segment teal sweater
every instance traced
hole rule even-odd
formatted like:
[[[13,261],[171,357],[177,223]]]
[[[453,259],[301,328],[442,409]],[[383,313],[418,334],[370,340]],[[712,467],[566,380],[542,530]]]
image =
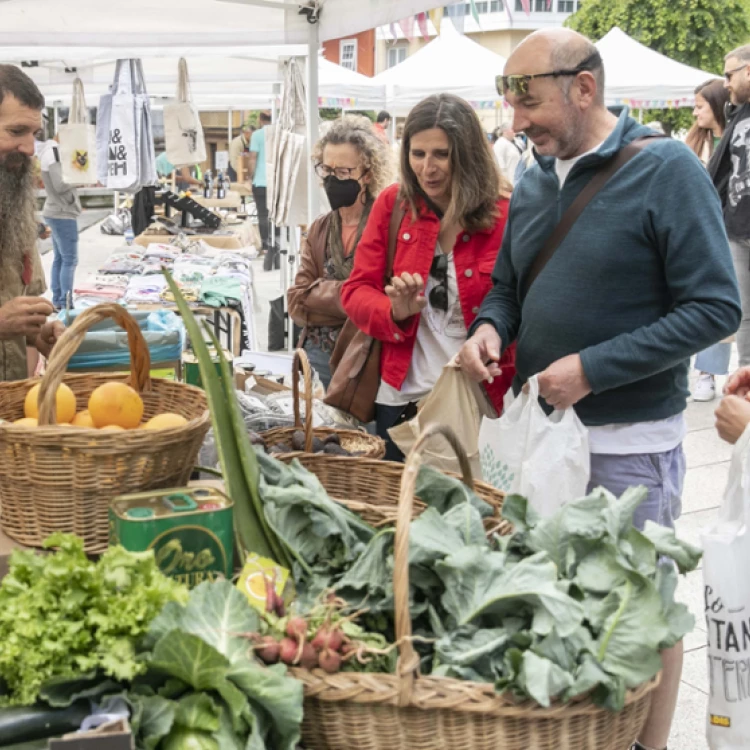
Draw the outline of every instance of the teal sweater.
[[[738,290],[718,196],[703,166],[684,144],[671,139],[658,139],[623,167],[589,204],[521,303],[521,286],[546,238],[602,161],[634,139],[651,132],[631,119],[625,110],[613,132],[597,152],[581,159],[572,169],[561,191],[551,157],[537,157],[538,163],[526,171],[514,190],[503,244],[493,272],[493,285],[471,330],[488,321],[496,327],[504,346],[517,341],[517,388],[531,376],[568,354],[579,353],[593,392],[574,407],[584,423],[591,426],[657,420],[676,415],[686,408],[689,357],[737,331],[741,316]]]

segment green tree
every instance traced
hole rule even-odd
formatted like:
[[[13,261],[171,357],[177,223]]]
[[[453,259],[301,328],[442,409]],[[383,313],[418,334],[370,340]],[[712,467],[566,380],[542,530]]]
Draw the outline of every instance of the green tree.
[[[616,26],[641,43],[675,60],[709,72],[722,74],[724,55],[732,49],[746,42],[750,34],[750,0],[583,0],[580,8],[565,24],[596,42],[612,28]],[[692,121],[689,109],[667,111],[650,110],[645,119],[659,119],[668,130],[689,127]]]

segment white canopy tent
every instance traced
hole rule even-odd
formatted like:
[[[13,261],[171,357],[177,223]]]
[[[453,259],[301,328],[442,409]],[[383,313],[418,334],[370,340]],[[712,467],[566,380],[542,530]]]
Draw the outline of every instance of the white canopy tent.
[[[505,58],[491,51],[456,31],[450,22],[444,21],[439,36],[401,63],[387,70],[375,77],[374,82],[387,85],[388,109],[395,115],[405,115],[422,99],[435,93],[448,92],[458,95],[470,102],[477,108],[498,106],[500,101],[495,84],[495,77],[502,73],[506,62]]]
[[[637,42],[616,26],[596,43],[604,62],[606,78],[605,95],[607,105],[619,105],[624,104],[641,109],[683,107],[693,107],[695,88],[706,81],[719,76],[675,61]]]

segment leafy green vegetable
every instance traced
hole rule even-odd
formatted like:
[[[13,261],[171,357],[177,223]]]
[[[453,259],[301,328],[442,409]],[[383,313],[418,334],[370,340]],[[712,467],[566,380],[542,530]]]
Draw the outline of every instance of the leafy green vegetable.
[[[109,548],[95,564],[87,558],[81,540],[71,535],[54,534],[45,541],[46,549],[59,548],[54,554],[43,556],[30,551],[14,551],[11,556],[9,572],[0,586],[0,677],[7,684],[9,694],[0,698],[0,705],[28,705],[35,701],[44,683],[54,679],[75,678],[97,671],[117,681],[131,680],[145,670],[137,658],[138,641],[145,635],[152,621],[167,602],[187,600],[187,590],[160,572],[151,552],[133,553],[118,547]]]

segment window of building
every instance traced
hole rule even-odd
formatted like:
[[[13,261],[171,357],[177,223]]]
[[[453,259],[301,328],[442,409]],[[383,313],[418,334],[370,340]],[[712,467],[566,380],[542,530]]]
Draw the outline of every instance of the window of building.
[[[355,72],[357,72],[357,39],[348,39],[340,41],[340,65],[345,68]]]
[[[504,9],[502,0],[491,0],[490,7],[490,12],[494,13],[496,12],[500,12]]]
[[[563,13],[572,13],[576,11],[578,3],[574,0],[558,0],[558,12]]]
[[[407,45],[400,45],[398,46],[394,46],[388,49],[387,67],[390,68],[394,67],[404,61],[407,56]]]
[[[479,0],[475,3],[478,14],[489,13],[489,2],[486,0]]]
[[[547,0],[535,0],[533,10],[536,12],[551,12],[553,4]]]

